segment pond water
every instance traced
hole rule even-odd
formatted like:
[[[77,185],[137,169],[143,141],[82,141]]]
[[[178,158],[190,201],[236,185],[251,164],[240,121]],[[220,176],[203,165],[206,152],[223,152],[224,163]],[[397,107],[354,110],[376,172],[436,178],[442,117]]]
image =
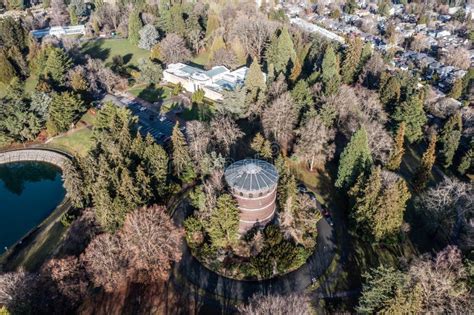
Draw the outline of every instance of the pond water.
[[[56,207],[63,199],[65,195],[65,190],[62,185],[61,170],[57,167],[47,163],[41,162],[17,162],[0,165],[0,254],[4,252],[6,248],[12,245],[45,219]]]

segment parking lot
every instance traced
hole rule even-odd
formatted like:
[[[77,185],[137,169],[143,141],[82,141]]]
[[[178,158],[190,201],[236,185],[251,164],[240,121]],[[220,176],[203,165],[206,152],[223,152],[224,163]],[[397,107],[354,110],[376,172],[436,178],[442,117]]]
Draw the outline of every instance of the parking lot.
[[[101,101],[111,101],[118,106],[128,108],[139,120],[139,130],[141,134],[145,136],[149,133],[159,144],[163,144],[170,139],[175,122],[165,116],[161,116],[138,102],[129,99],[125,97],[119,97],[112,95],[108,95]],[[184,127],[182,127],[183,131]]]

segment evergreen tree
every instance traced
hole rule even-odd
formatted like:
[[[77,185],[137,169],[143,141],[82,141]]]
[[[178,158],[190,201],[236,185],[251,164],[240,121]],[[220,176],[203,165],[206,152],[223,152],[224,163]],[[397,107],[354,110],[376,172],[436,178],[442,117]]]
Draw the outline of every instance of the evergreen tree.
[[[310,87],[309,86],[306,80],[299,80],[296,84],[291,93],[292,98],[297,109],[300,111],[303,109],[309,109],[313,107],[314,106],[314,102]]]
[[[68,92],[59,94],[55,94],[49,106],[49,112],[47,124],[48,132],[49,134],[54,135],[58,133],[67,131],[70,127],[73,122],[78,118],[80,114],[84,112],[85,108],[84,104],[81,99],[77,96]]]
[[[130,42],[134,45],[138,45],[140,40],[140,35],[139,33],[142,28],[143,25],[140,16],[140,12],[136,9],[135,9],[130,13],[128,21],[128,38]]]
[[[404,293],[408,287],[409,278],[406,274],[392,267],[387,268],[381,265],[375,269],[371,269],[369,274],[364,275],[365,281],[362,290],[362,295],[359,300],[359,304],[356,308],[357,313],[364,314],[373,314],[384,313],[388,307],[397,297],[399,295]],[[419,311],[407,312],[408,313],[419,313]]]
[[[140,39],[138,45],[138,47],[146,50],[151,50],[158,42],[159,37],[159,33],[158,32],[154,26],[150,24],[146,24],[139,32]]]
[[[212,211],[209,223],[206,227],[206,229],[211,239],[212,245],[217,248],[225,248],[233,245],[238,240],[239,218],[239,210],[236,201],[228,194],[223,194],[217,199],[216,206]]]
[[[343,11],[348,14],[354,14],[354,13],[358,6],[356,0],[347,0],[343,8]]]
[[[337,178],[335,186],[339,188],[346,187],[350,187],[358,176],[366,170],[372,163],[371,153],[368,144],[367,133],[364,127],[362,127],[356,131],[342,153],[340,158]]]
[[[343,82],[347,84],[351,84],[355,81],[357,73],[358,66],[360,61],[362,52],[363,44],[362,40],[358,37],[354,37],[349,40],[348,46],[346,50],[345,57],[343,61],[341,70]]]
[[[469,170],[473,167],[474,156],[473,141],[471,141],[470,147],[468,151],[467,150],[461,158],[461,159],[457,169],[460,174],[463,175]]]
[[[363,46],[361,53],[360,60],[356,70],[355,77],[358,78],[363,68],[366,64],[367,62],[370,58],[372,54],[372,46],[370,42],[366,42]]]
[[[223,99],[222,103],[217,103],[216,106],[219,111],[225,113],[229,113],[232,117],[241,118],[245,117],[248,112],[248,105],[250,105],[246,102],[247,92],[245,87],[238,86],[233,90],[223,90]]]
[[[174,172],[181,180],[186,181],[192,180],[195,176],[193,169],[192,161],[190,156],[187,143],[185,138],[183,134],[179,128],[179,121],[174,126],[171,138],[172,146],[172,160]]]
[[[44,70],[44,74],[52,80],[55,84],[60,85],[64,84],[65,80],[65,76],[66,72],[70,69],[72,65],[72,61],[64,50],[60,48],[54,48],[49,49],[48,53],[48,57],[45,64]]]
[[[265,80],[265,76],[261,70],[261,68],[256,59],[254,59],[248,71],[247,76],[245,80],[245,88],[247,89],[249,102],[252,102],[256,100],[260,92],[264,92],[266,88]]]
[[[407,140],[411,143],[415,142],[421,138],[423,134],[423,130],[422,127],[426,124],[427,120],[423,107],[423,102],[420,94],[414,94],[410,95],[408,99],[395,109],[393,116],[394,120],[399,123],[401,122],[405,122],[406,126],[405,132]]]
[[[462,133],[462,120],[461,113],[457,112],[451,116],[445,124],[441,133],[440,139],[440,143],[442,147],[440,152],[443,162],[444,169],[450,167],[452,163],[454,155],[459,145]]]
[[[376,241],[381,241],[388,238],[397,236],[403,223],[403,219],[407,201],[409,200],[411,196],[406,183],[403,179],[398,179],[393,183],[389,183],[379,198],[377,210],[374,217],[374,223],[372,228],[372,232]]]
[[[297,56],[294,62],[294,64],[291,70],[290,77],[289,75],[289,80],[292,82],[296,82],[298,79],[302,71],[302,66],[299,57]]]
[[[350,218],[354,221],[355,229],[363,236],[369,233],[374,220],[375,214],[377,210],[377,203],[382,187],[381,169],[375,166],[372,170],[368,178],[365,178],[365,174],[361,174],[358,178],[356,184],[350,189],[349,194],[353,200],[354,205],[352,207]]]
[[[435,150],[437,139],[437,135],[433,134],[430,138],[429,144],[427,149],[424,153],[421,160],[421,164],[417,170],[414,177],[414,186],[416,191],[420,191],[424,189],[429,180],[431,173],[432,168],[435,162],[436,157]]]
[[[448,96],[454,99],[458,99],[461,97],[463,90],[463,83],[462,79],[457,79],[454,83]]]
[[[88,84],[84,77],[83,72],[79,71],[73,71],[70,76],[70,85],[72,89],[76,92],[81,93],[86,92],[88,89]]]
[[[79,19],[76,13],[75,7],[73,6],[69,6],[68,8],[69,18],[70,16],[70,21],[71,25],[77,25],[79,23]]]
[[[13,66],[7,57],[3,50],[0,50],[0,82],[5,83],[3,84],[8,85],[13,78],[16,77],[16,72]]]
[[[269,141],[262,136],[261,133],[257,133],[254,138],[251,144],[251,148],[256,152],[262,157],[266,159],[271,159],[272,157],[272,150],[270,141]]]
[[[352,198],[354,204],[352,208],[351,217],[357,230],[364,238],[373,239],[378,242],[397,235],[403,223],[403,218],[406,207],[406,203],[411,196],[405,181],[403,179],[394,177],[394,175],[386,175],[384,180],[380,167],[375,167],[366,179],[363,173],[359,177],[355,186],[350,190],[349,194]]]
[[[400,99],[401,89],[400,79],[396,76],[390,76],[385,84],[381,84],[381,87],[379,92],[381,101],[391,112],[395,108],[398,103]]]
[[[8,10],[22,10],[26,7],[25,6],[24,0],[7,0],[6,2]]]
[[[63,174],[62,176],[63,180],[63,184],[67,192],[67,195],[71,201],[74,207],[81,209],[85,206],[83,188],[84,178],[83,180],[82,175],[78,170],[77,160],[72,162],[68,162],[63,165]]]
[[[322,79],[324,91],[325,95],[331,95],[336,93],[340,85],[341,81],[340,73],[339,68],[339,60],[337,55],[332,46],[328,45],[325,52],[322,64]]]
[[[402,161],[403,156],[405,152],[404,145],[405,127],[405,123],[401,122],[398,128],[397,133],[395,139],[395,147],[393,151],[389,161],[388,160],[387,168],[392,171],[394,171],[398,170]]]
[[[274,37],[271,44],[270,43],[269,55],[267,55],[267,59],[268,63],[272,63],[274,66],[275,73],[278,74],[282,72],[286,74],[288,71],[289,62],[291,61],[294,66],[296,58],[296,53],[293,42],[290,35],[287,27],[284,27],[278,37]]]

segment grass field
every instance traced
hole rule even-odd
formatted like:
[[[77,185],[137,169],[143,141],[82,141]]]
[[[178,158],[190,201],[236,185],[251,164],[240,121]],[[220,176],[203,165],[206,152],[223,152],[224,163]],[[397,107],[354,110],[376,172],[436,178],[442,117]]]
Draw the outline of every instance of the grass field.
[[[202,66],[207,66],[209,62],[209,52],[206,50],[204,50],[204,51],[197,55],[192,61],[194,64]]]
[[[92,147],[93,143],[91,126],[95,123],[95,116],[88,112],[81,118],[80,122],[83,122],[90,127],[84,127],[75,131],[73,131],[63,136],[58,137],[53,139],[52,141],[48,143],[49,146],[65,150],[79,156],[85,156]]]
[[[161,86],[143,84],[139,84],[132,87],[127,91],[136,97],[138,97],[151,103],[158,101],[163,101],[171,97],[171,89],[167,87]]]
[[[124,59],[125,65],[132,66],[137,66],[139,58],[145,58],[149,57],[150,53],[149,51],[141,49],[131,44],[128,40],[124,39],[101,39],[97,40],[91,41],[85,43],[80,51],[84,54],[88,54],[93,58],[97,58],[102,60],[109,64],[111,63],[114,56],[119,55]]]

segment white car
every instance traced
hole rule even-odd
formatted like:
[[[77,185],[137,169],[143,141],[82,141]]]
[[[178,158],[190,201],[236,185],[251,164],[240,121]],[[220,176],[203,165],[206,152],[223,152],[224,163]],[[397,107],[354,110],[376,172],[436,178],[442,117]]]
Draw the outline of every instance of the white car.
[[[143,106],[139,108],[139,111],[143,112],[143,110],[144,112],[147,108]]]

